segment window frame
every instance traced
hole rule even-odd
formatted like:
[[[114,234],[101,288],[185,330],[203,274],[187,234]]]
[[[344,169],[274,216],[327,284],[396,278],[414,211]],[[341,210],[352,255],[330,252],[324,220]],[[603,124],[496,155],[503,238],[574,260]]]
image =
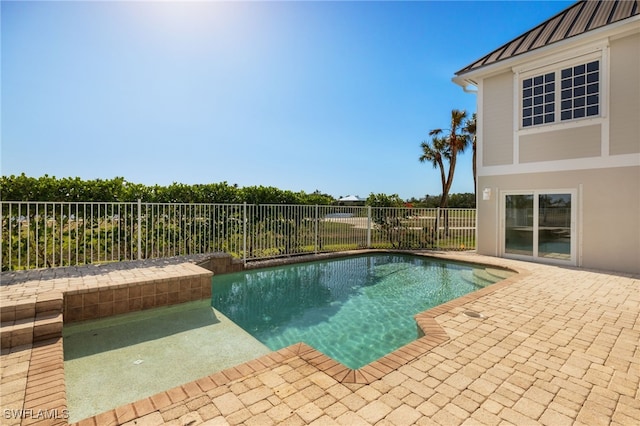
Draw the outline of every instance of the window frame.
[[[526,128],[555,123],[557,116],[556,112],[557,96],[557,72],[548,72],[540,74],[526,77],[520,79],[520,94],[521,98],[520,109],[520,124],[522,128]],[[531,124],[525,126],[525,120],[531,121]],[[542,121],[536,124],[538,118]],[[537,89],[540,89],[540,93],[537,93]],[[553,89],[549,90],[551,85]],[[539,97],[540,101],[536,101]]]
[[[600,76],[601,72],[601,61],[596,59],[588,61],[583,64],[561,68],[559,72],[560,76],[560,122],[600,116],[600,104],[601,98],[600,94],[601,80]],[[589,80],[590,77],[597,74],[597,91],[590,94],[589,91],[594,82]],[[590,106],[597,105],[597,114],[588,114]],[[595,95],[598,101],[594,104],[590,104],[589,99]],[[578,88],[583,88],[584,92],[580,95],[574,94]],[[584,105],[576,105],[576,101],[581,99],[584,100]],[[570,91],[570,96],[567,98],[564,97],[564,91]],[[584,115],[575,117],[580,110],[583,110]],[[580,84],[574,81],[578,78],[584,79]],[[589,68],[593,64],[598,64],[595,70]],[[565,88],[564,81],[570,81],[569,85]],[[565,118],[565,113],[569,113],[570,117]],[[577,72],[576,68],[584,68]],[[568,75],[564,75],[566,71],[570,71]],[[565,103],[569,103],[568,107],[565,107]]]
[[[525,133],[551,130],[560,127],[571,127],[591,124],[595,121],[603,121],[606,117],[606,104],[608,83],[608,60],[604,47],[597,47],[589,52],[571,56],[558,57],[544,61],[533,63],[526,68],[514,69],[515,103],[517,110],[515,116],[515,130],[519,133]],[[598,84],[598,114],[594,115],[562,120],[562,71],[577,66],[588,64],[598,60],[598,71],[599,75]],[[554,117],[553,121],[540,123],[523,126],[525,107],[523,103],[523,84],[525,80],[547,75],[553,72],[555,85],[554,92],[553,110]],[[543,103],[543,118],[544,116],[544,107]]]
[[[581,240],[583,207],[581,202],[582,194],[581,186],[576,188],[557,188],[553,189],[535,188],[530,188],[518,190],[499,190],[499,205],[498,252],[500,257],[550,264],[578,266],[582,261],[582,238]],[[559,259],[552,257],[540,256],[539,245],[539,195],[555,195],[558,194],[567,194],[571,195],[570,230],[570,258]],[[533,195],[533,200],[532,255],[512,253],[507,252],[506,241],[506,199],[507,195]]]

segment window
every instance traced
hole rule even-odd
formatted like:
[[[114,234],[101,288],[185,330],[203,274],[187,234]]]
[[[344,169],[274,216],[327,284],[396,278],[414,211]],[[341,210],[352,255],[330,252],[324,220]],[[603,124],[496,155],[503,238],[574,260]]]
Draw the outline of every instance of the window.
[[[589,63],[564,69],[561,72],[561,119],[562,121],[591,116],[595,116],[599,115],[599,62],[595,61]]]
[[[534,77],[523,80],[523,127],[554,122],[555,110],[555,73],[549,73],[544,75]]]
[[[565,68],[558,71],[527,77],[522,80],[522,128],[600,115],[600,64],[597,60]],[[560,81],[560,91],[556,90],[556,81]]]

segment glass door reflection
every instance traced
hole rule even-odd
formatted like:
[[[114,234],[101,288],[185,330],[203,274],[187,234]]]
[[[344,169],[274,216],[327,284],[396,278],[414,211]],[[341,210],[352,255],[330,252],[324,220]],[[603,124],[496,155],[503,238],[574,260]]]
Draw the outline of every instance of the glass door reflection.
[[[571,194],[540,194],[538,197],[538,253],[538,257],[552,258],[564,260],[571,260],[571,223],[572,219],[571,210]]]
[[[533,212],[534,206],[534,195],[505,195],[505,253],[521,255],[533,256],[534,218]]]

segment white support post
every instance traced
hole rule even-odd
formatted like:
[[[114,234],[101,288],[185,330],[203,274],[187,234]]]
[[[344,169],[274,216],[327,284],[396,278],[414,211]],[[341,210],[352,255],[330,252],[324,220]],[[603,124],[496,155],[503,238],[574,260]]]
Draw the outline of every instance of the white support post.
[[[319,249],[318,244],[318,240],[319,236],[318,232],[319,228],[319,208],[317,204],[315,206],[315,222],[314,220],[315,225],[314,234],[315,232],[314,245],[314,253],[317,254]]]
[[[439,206],[437,209],[435,225],[436,239],[436,249],[438,249],[440,248],[439,244],[440,218],[440,214],[441,210]]]
[[[371,236],[372,232],[371,225],[372,221],[371,218],[371,205],[367,206],[367,248],[371,248]]]
[[[246,266],[247,258],[247,204],[245,201],[243,204],[243,262]]]
[[[137,259],[140,260],[142,259],[142,238],[141,219],[142,221],[141,215],[142,217],[141,206],[142,206],[141,199],[138,199],[137,202],[138,206],[137,225],[137,239],[138,237],[137,246]]]

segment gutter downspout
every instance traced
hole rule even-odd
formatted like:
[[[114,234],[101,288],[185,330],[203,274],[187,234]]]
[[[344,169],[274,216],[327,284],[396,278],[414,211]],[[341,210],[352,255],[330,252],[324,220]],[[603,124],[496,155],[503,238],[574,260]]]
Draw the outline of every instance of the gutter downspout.
[[[462,86],[463,91],[466,93],[472,94],[476,94],[478,93],[478,89],[470,89],[468,84],[466,84]]]

